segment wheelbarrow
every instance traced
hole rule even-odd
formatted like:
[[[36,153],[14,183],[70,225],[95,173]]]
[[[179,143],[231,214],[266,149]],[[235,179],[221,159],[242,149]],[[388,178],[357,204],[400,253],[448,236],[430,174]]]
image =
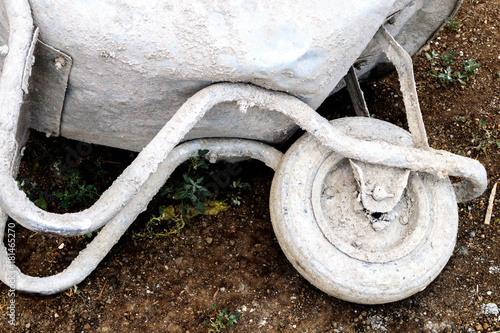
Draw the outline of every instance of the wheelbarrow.
[[[1,0],[0,5],[0,64],[2,71],[0,86],[0,200],[1,212],[0,237],[4,238],[8,216],[31,231],[66,236],[78,236],[104,227],[94,239],[62,273],[42,278],[26,276],[14,264],[13,249],[2,242],[0,280],[17,290],[45,294],[57,293],[83,281],[107,254],[179,164],[196,155],[199,149],[209,149],[209,160],[240,157],[259,159],[276,171],[271,190],[270,208],[273,227],[281,248],[294,267],[315,286],[333,296],[356,303],[377,304],[400,300],[424,289],[439,274],[452,254],[458,227],[457,203],[475,198],[485,190],[487,183],[485,168],[475,160],[430,148],[421,116],[412,69],[411,55],[416,54],[457,10],[460,0],[298,1],[292,6],[281,0],[256,0],[231,2],[205,1],[136,1],[30,0]],[[58,215],[38,209],[18,187],[15,177],[30,128],[57,136],[141,152],[92,207],[76,213]],[[398,73],[410,131],[370,117],[358,81],[378,78],[396,69]],[[359,116],[328,121],[314,111],[329,95],[347,86]],[[287,140],[300,127],[307,132],[283,154],[271,145]],[[463,181],[452,184],[448,176],[462,177]]]

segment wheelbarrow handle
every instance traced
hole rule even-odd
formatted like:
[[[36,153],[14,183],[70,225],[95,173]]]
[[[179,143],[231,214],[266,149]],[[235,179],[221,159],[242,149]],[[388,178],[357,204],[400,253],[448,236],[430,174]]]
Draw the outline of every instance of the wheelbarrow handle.
[[[250,140],[236,139],[201,139],[184,143],[176,147],[169,155],[167,160],[160,164],[156,173],[152,175],[140,190],[140,195],[135,195],[121,212],[110,220],[98,234],[63,272],[49,277],[32,277],[24,274],[15,266],[13,262],[8,260],[9,254],[4,244],[0,242],[0,263],[6,263],[5,269],[0,269],[0,279],[12,288],[21,291],[45,294],[53,294],[68,289],[84,280],[95,268],[117,242],[136,218],[144,209],[176,168],[190,158],[196,157],[200,149],[209,149],[209,158],[220,158],[245,157],[260,160],[273,169],[277,168],[283,154],[274,148],[262,143]],[[0,239],[3,239],[7,219],[7,215],[0,210]]]

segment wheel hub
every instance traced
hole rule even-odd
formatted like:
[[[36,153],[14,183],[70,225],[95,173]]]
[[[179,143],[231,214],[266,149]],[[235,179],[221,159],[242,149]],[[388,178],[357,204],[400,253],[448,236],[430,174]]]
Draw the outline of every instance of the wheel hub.
[[[393,261],[408,255],[424,238],[430,221],[428,212],[429,205],[426,191],[420,179],[412,175],[406,189],[397,204],[392,211],[384,213],[367,211],[363,206],[360,197],[360,192],[348,160],[336,157],[332,155],[322,163],[313,182],[311,199],[315,218],[323,234],[331,244],[344,253],[353,258],[369,262],[383,263]]]

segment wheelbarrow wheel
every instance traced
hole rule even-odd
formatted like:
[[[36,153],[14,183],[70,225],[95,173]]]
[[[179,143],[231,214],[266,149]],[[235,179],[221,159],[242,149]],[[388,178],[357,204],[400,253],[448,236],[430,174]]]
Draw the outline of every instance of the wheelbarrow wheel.
[[[281,247],[290,262],[308,281],[326,293],[344,300],[364,304],[380,304],[401,300],[422,290],[435,279],[451,257],[455,243],[458,224],[457,206],[453,188],[448,178],[440,179],[431,175],[412,172],[408,179],[408,183],[398,203],[392,211],[387,213],[370,212],[364,209],[359,199],[358,187],[348,159],[337,155],[323,146],[311,135],[305,134],[286,152],[273,180],[270,205],[273,227]],[[373,119],[357,117],[335,120],[330,123],[343,133],[365,140],[376,140],[389,142],[393,144],[412,143],[410,134],[397,126]]]

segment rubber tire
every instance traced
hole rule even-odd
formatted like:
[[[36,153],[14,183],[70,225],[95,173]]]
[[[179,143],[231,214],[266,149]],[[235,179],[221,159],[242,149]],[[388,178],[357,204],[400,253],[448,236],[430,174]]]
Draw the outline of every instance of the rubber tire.
[[[318,288],[328,294],[347,301],[363,304],[381,304],[401,300],[422,290],[433,281],[445,266],[452,254],[455,245],[458,226],[458,211],[454,191],[448,178],[442,179],[426,174],[417,174],[428,193],[430,221],[428,225],[426,235],[416,247],[407,255],[393,261],[382,263],[368,262],[352,258],[339,250],[326,239],[318,225],[314,215],[311,199],[311,189],[317,171],[323,161],[333,153],[320,144],[315,138],[306,133],[289,148],[281,162],[274,177],[271,190],[270,209],[274,231],[284,254],[301,275]],[[383,140],[379,133],[394,132],[401,136],[409,136],[408,132],[392,124],[369,118],[355,117],[333,120],[331,124],[344,132],[359,138]]]

